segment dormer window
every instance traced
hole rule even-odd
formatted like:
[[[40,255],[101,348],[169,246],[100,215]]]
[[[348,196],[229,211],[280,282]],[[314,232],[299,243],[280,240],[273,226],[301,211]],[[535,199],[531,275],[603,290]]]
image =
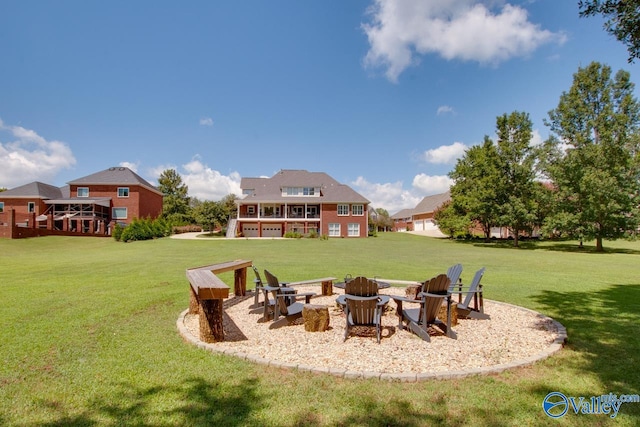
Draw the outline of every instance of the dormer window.
[[[283,187],[282,192],[282,197],[320,197],[320,187]]]

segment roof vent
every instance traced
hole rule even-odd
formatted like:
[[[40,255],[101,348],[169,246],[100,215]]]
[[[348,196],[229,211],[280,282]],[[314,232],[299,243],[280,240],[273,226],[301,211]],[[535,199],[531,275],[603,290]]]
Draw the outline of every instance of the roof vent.
[[[120,167],[119,169],[120,171],[124,171],[125,169],[125,167]]]
[[[111,167],[110,166],[109,171],[113,171],[117,168],[114,167]]]

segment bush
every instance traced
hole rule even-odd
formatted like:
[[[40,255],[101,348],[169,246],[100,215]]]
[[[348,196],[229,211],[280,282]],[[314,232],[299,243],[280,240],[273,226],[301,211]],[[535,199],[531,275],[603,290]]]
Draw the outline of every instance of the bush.
[[[172,229],[173,234],[178,234],[190,232],[201,232],[203,228],[197,225],[180,225],[178,226],[173,226]]]
[[[285,238],[296,238],[298,239],[302,237],[302,236],[300,233],[292,231],[288,231],[290,232],[286,232],[284,235]]]
[[[144,240],[149,240],[155,238],[165,237],[170,235],[172,228],[166,220],[160,219],[151,220],[149,217],[145,219],[135,219],[126,227],[122,231],[118,239],[115,240],[126,242]]]
[[[121,241],[121,236],[124,229],[120,224],[116,223],[113,229],[112,234],[113,238],[117,241]]]

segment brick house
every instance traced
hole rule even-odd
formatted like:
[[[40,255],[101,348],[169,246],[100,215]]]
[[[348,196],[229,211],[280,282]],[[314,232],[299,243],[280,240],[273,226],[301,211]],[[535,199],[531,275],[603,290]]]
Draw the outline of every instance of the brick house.
[[[402,210],[391,216],[394,222],[394,231],[432,231],[439,230],[434,221],[434,214],[436,210],[446,202],[451,200],[450,192],[443,193],[424,197],[416,206],[415,208]]]
[[[390,217],[393,222],[393,231],[401,232],[408,231],[413,231],[413,220],[412,222],[413,214],[413,209],[403,209]]]
[[[60,188],[39,182],[34,182],[0,193],[0,237],[16,238],[55,234],[110,235],[110,229],[116,222],[126,226],[135,218],[158,217],[162,212],[163,196],[161,192],[127,167],[112,167],[103,171],[68,182],[67,186]]]
[[[238,214],[235,224],[230,223],[231,235],[250,237],[281,237],[288,232],[297,232],[304,235],[314,233],[331,237],[368,237],[368,217],[369,201],[348,186],[341,184],[325,173],[302,170],[282,170],[270,178],[242,178],[241,185],[243,196],[236,201]]]

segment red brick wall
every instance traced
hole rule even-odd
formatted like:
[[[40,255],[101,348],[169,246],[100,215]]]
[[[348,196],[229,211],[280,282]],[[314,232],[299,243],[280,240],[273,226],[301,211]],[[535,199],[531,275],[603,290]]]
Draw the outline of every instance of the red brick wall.
[[[351,211],[351,204],[348,216],[338,216],[337,211],[337,204],[323,204],[321,207],[321,234],[325,235],[329,235],[329,223],[340,223],[340,231],[341,237],[348,237],[348,224],[353,223],[358,223],[360,230],[360,237],[368,237],[368,206],[364,205],[364,212],[362,216],[352,216]]]
[[[89,198],[106,197],[111,198],[111,207],[122,208],[127,208],[127,219],[118,219],[119,222],[129,223],[135,218],[144,218],[148,217],[155,218],[159,216],[162,212],[162,195],[153,192],[141,186],[128,186],[129,190],[129,197],[118,197],[118,188],[128,187],[124,185],[120,186],[106,185],[89,185]],[[77,188],[82,186],[74,185],[70,187],[70,197],[77,197]]]
[[[35,210],[36,216],[42,214],[46,211],[47,207],[43,200],[36,198],[9,198],[7,199],[0,199],[0,202],[4,202],[4,210],[5,212],[11,209],[15,210],[17,214],[24,215],[28,214],[28,202],[35,202]]]

